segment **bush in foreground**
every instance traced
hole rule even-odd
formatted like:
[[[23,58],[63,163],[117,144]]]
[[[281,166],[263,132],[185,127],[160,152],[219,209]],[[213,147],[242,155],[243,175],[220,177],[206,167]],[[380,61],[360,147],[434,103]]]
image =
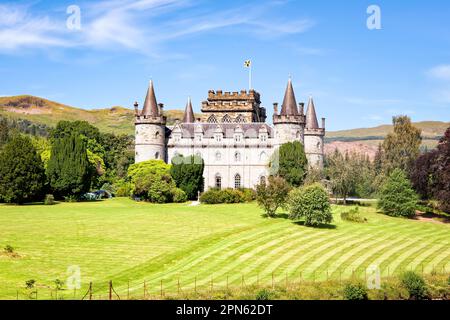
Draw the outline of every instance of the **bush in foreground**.
[[[327,192],[320,184],[315,184],[298,189],[295,189],[290,192],[287,201],[287,205],[290,215],[290,219],[296,220],[300,219],[304,219],[306,226],[318,226],[322,224],[330,223],[332,220],[331,207]]]
[[[428,290],[424,279],[413,271],[406,271],[401,277],[401,283],[404,288],[408,291],[410,299],[413,300],[422,300],[428,298]]]
[[[355,284],[347,284],[344,288],[344,299],[347,300],[368,300],[368,295],[366,287],[359,283]]]
[[[202,194],[200,198],[200,203],[211,204],[221,204],[242,203],[246,201],[246,197],[242,191],[234,189],[222,189],[212,188]]]
[[[380,192],[380,196],[378,206],[385,214],[392,216],[410,217],[414,216],[418,200],[418,196],[412,188],[411,184],[403,171],[399,169],[395,169],[390,175],[388,179],[382,187]]]
[[[340,216],[343,221],[346,221],[359,223],[363,223],[367,222],[367,219],[361,216],[359,211],[359,207],[356,207],[352,209],[351,210],[342,212]]]

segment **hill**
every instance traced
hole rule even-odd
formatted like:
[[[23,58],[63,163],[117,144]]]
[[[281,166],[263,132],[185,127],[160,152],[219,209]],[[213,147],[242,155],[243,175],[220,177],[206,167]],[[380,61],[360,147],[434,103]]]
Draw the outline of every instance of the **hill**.
[[[28,95],[5,97],[0,97],[0,115],[13,119],[25,119],[39,124],[43,124],[52,127],[62,120],[84,120],[89,122],[98,127],[101,131],[128,134],[134,134],[134,129],[133,125],[134,119],[134,110],[129,109],[118,106],[114,106],[110,108],[88,110],[69,106],[42,98]],[[164,112],[168,119],[168,125],[173,124],[176,119],[182,119],[184,110],[168,110]]]

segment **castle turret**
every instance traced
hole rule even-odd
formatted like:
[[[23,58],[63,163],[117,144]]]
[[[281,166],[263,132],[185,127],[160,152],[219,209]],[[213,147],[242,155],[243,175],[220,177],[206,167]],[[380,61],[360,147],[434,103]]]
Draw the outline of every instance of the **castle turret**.
[[[149,86],[142,111],[139,114],[138,106],[135,106],[136,110],[135,125],[136,140],[135,145],[135,162],[138,163],[143,161],[157,159],[166,161],[166,139],[165,135],[166,123],[166,118],[162,113],[163,105],[157,103],[152,80],[149,85]]]
[[[282,105],[280,114],[278,114],[278,104],[274,103],[274,112],[273,121],[275,132],[275,147],[277,147],[288,142],[298,141],[303,142],[304,133],[305,117],[303,114],[299,113],[291,79],[289,78]]]
[[[195,122],[195,118],[190,97],[189,96],[186,106],[182,123],[193,123]]]
[[[324,160],[323,158],[324,150],[325,123],[325,118],[322,118],[322,128],[319,127],[315,108],[313,99],[314,98],[310,97],[308,104],[306,115],[306,125],[304,135],[305,135],[304,139],[305,151],[310,166],[315,168],[322,169]]]

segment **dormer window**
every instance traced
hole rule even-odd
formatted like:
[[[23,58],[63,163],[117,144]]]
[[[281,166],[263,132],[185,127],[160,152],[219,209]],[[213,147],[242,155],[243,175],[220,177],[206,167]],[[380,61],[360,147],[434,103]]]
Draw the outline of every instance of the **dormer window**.
[[[267,134],[263,133],[264,134],[260,134],[260,141],[263,142],[267,142]]]
[[[216,134],[215,137],[215,141],[217,142],[221,142],[222,140],[222,134]]]
[[[240,134],[235,134],[234,139],[235,142],[241,142],[242,140],[242,135]]]

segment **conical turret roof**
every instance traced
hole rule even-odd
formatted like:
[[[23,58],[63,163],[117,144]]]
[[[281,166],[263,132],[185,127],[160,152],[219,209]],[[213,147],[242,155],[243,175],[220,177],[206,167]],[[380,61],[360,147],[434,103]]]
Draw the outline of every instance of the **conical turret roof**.
[[[153,81],[151,80],[149,84],[149,86],[141,115],[146,116],[150,116],[155,117],[159,116],[159,109],[157,103],[153,85]]]
[[[195,122],[195,118],[190,97],[189,96],[186,106],[183,119],[183,123],[193,123]]]
[[[312,96],[310,96],[308,104],[308,106],[306,114],[306,128],[309,129],[318,129],[319,127],[313,99]]]
[[[298,115],[297,105],[295,96],[292,84],[292,82],[291,78],[289,78],[283,102],[281,111],[281,115],[287,116]]]

